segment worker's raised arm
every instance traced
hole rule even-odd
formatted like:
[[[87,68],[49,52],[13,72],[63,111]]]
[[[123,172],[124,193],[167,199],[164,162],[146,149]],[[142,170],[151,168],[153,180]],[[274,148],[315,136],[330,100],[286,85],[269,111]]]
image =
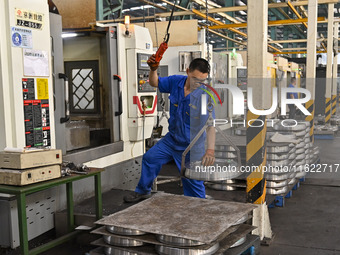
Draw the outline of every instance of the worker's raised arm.
[[[159,65],[159,62],[156,62],[154,53],[148,60],[147,62],[150,67],[149,78],[149,84],[153,87],[158,87],[158,78],[157,69]]]

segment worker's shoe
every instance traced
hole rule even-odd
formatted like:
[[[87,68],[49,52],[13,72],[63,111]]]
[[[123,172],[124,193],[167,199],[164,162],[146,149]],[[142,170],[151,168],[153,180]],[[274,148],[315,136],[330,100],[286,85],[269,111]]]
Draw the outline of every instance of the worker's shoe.
[[[138,202],[146,199],[151,197],[151,193],[147,194],[141,194],[136,192],[132,192],[134,193],[124,196],[124,198],[123,198],[125,202],[129,203]]]

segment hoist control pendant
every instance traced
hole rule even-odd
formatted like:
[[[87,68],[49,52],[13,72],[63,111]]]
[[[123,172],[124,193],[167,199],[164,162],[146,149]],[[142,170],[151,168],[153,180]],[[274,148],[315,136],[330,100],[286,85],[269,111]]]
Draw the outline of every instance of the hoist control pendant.
[[[168,47],[168,46],[167,42],[163,42],[159,47],[155,55],[155,59],[158,64],[161,60],[163,56],[163,55],[167,49]]]

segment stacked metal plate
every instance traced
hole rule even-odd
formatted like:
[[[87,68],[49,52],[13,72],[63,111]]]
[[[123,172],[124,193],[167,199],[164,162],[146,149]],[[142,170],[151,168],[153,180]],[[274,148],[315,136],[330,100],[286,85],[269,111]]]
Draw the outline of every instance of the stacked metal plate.
[[[265,172],[265,177],[267,181],[267,193],[270,194],[277,195],[282,194],[287,192],[289,180],[292,176],[293,179],[295,174],[292,170],[290,166],[294,163],[296,155],[296,148],[291,143],[287,142],[275,143],[271,142],[267,142],[267,168]]]
[[[211,180],[206,180],[207,182],[205,183],[207,187],[216,190],[221,190],[228,191],[235,190],[241,188],[245,188],[244,180],[246,176],[242,172],[238,171],[237,172],[233,171],[228,176],[229,178],[222,181],[215,181],[211,182]],[[235,150],[232,146],[227,144],[221,136],[217,134],[215,146],[215,157],[217,162],[225,160],[229,161],[233,161],[235,166],[238,159],[237,154]],[[246,158],[246,137],[243,128],[242,131],[236,132],[239,135],[233,136],[228,136],[231,140],[237,147],[240,151],[241,160],[241,164],[245,166]]]
[[[242,164],[242,157],[246,158],[245,157],[245,137],[242,139],[234,136],[230,136],[226,131],[221,131],[216,134],[215,153],[215,161],[213,165],[209,166],[203,166],[201,160],[187,162],[184,169],[184,174],[186,178],[205,181],[222,181],[234,179],[241,175],[240,168]]]
[[[237,161],[237,154],[234,148],[229,144],[217,133],[215,147],[215,157],[218,158],[228,159],[232,160]],[[240,150],[241,162],[243,166],[246,162],[246,136],[244,135],[238,135],[234,136],[228,136],[230,139],[237,147]]]
[[[296,176],[290,176],[289,184],[293,184],[297,178],[301,178],[306,175],[305,168],[308,163],[309,165],[311,160],[310,157],[311,153],[310,150],[311,144],[309,136],[310,128],[310,123],[307,121],[300,121],[296,124],[296,120],[289,121],[289,120],[285,123],[290,127],[285,127],[282,125],[274,125],[274,129],[278,131],[282,134],[292,134],[296,136],[296,141],[295,146],[296,150],[295,155],[296,153],[295,163],[294,161],[293,168]]]
[[[139,240],[136,240],[128,238],[128,236],[136,236],[145,235],[146,233],[142,231],[125,228],[113,226],[106,226],[106,230],[109,234],[110,233],[115,235],[103,235],[103,240],[106,245],[104,248],[105,255],[120,254],[125,251],[120,250],[119,247],[139,247],[144,245],[145,243]]]
[[[246,178],[243,178],[244,174],[241,175],[241,176],[236,179],[227,180],[219,182],[205,182],[206,187],[215,190],[232,191],[240,189],[245,190],[246,188]],[[244,179],[241,179],[242,178]]]
[[[331,125],[335,126],[339,126],[340,124],[340,116],[338,115],[332,115],[331,118],[330,123],[331,121]]]
[[[214,254],[220,250],[226,249],[238,246],[245,242],[247,234],[256,228],[243,223],[249,219],[248,214],[257,207],[248,204],[213,200],[207,200],[182,196],[163,193],[158,193],[148,199],[126,209],[106,217],[95,223],[103,226],[91,232],[103,236],[91,244],[102,247],[102,252],[107,255],[118,254],[124,254],[128,255],[137,254],[149,254],[170,255],[174,254],[193,255],[207,255]],[[205,224],[197,224],[197,215],[201,215],[213,214],[215,216],[205,220]]]

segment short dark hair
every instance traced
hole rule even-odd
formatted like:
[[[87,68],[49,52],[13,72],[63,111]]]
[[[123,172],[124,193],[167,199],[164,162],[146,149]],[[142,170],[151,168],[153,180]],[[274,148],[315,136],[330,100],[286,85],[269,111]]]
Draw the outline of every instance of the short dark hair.
[[[291,83],[295,82],[296,80],[296,78],[294,77],[291,78]]]
[[[203,73],[209,73],[210,71],[210,65],[208,61],[202,58],[197,58],[193,60],[192,60],[189,66],[189,71],[191,72],[197,70]]]

